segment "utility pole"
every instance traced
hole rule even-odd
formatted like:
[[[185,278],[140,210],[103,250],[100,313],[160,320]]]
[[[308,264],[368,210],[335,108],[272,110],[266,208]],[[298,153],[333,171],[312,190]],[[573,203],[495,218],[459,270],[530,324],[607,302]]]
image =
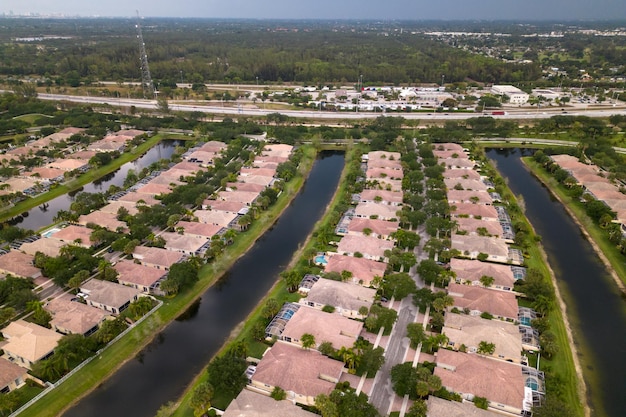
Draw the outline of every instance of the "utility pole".
[[[143,38],[140,22],[140,18],[138,10],[136,11],[137,17],[137,21],[136,25],[137,33],[137,37],[139,42],[140,52],[140,57],[142,80],[142,86],[144,94],[144,98],[149,99],[156,98],[157,92],[154,86],[151,76],[148,64],[148,59]]]

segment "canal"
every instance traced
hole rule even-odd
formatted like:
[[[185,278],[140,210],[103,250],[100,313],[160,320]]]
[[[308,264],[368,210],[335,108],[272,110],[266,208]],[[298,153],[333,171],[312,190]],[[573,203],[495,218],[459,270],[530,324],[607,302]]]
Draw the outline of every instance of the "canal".
[[[53,199],[41,206],[33,208],[27,212],[15,218],[11,219],[10,223],[19,227],[36,231],[54,222],[55,215],[61,210],[68,210],[73,200],[72,196],[81,191],[92,193],[105,192],[112,185],[121,186],[130,170],[138,172],[161,159],[170,159],[180,142],[173,140],[166,140],[160,142],[139,158],[123,165],[115,171],[91,183],[84,186],[78,191],[63,195]]]
[[[293,254],[304,241],[316,222],[322,215],[337,187],[344,161],[343,153],[323,152],[315,163],[308,179],[302,189],[279,219],[231,269],[220,281],[206,291],[191,309],[167,327],[136,357],[128,362],[108,380],[66,413],[65,417],[103,417],[118,416],[153,417],[162,404],[178,398],[195,375],[197,375],[219,349],[236,326],[243,321],[276,281],[280,272],[287,266]]]
[[[527,216],[542,240],[550,264],[556,275],[559,287],[568,309],[568,316],[574,332],[574,341],[578,348],[593,416],[622,417],[626,415],[626,396],[624,392],[626,385],[626,306],[616,285],[590,244],[560,203],[552,197],[548,190],[523,165],[521,159],[522,151],[518,149],[492,150],[487,151],[487,156],[496,162],[498,170],[508,180],[509,186],[514,193],[523,197]]]

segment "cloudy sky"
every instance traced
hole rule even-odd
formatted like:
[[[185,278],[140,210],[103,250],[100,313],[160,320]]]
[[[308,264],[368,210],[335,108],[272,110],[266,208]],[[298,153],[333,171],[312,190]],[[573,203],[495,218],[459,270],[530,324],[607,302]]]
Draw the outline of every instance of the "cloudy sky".
[[[264,19],[278,18],[297,19],[399,19],[413,20],[434,19],[454,20],[463,19],[565,20],[580,19],[588,20],[595,19],[605,20],[618,18],[626,19],[626,0],[402,0],[317,0],[313,1],[293,0],[110,0],[103,1],[85,0],[0,0],[0,14],[12,12],[16,14],[37,13],[42,14],[59,13],[72,16],[133,16],[137,8],[142,16],[153,17],[257,18]]]

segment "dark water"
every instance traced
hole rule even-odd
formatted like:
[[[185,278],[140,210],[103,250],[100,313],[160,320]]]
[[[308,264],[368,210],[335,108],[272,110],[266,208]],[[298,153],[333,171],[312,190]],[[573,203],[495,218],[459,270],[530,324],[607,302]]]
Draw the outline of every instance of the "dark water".
[[[574,332],[575,343],[578,347],[591,402],[593,416],[626,417],[626,306],[614,282],[586,239],[560,203],[551,196],[546,188],[525,169],[520,159],[522,153],[519,149],[511,150],[492,150],[486,152],[489,157],[497,162],[497,168],[509,181],[509,186],[516,195],[522,195],[525,202],[527,216],[542,239],[550,264],[554,271],[568,309],[568,313]]]
[[[111,185],[122,186],[129,170],[140,171],[144,168],[161,159],[169,159],[173,154],[177,145],[179,145],[179,141],[167,140],[161,142],[152,148],[141,157],[125,164],[115,171],[91,183],[86,185],[81,189],[75,192],[63,195],[49,201],[44,205],[33,208],[27,212],[16,218],[12,219],[10,223],[25,229],[37,230],[54,222],[54,218],[60,210],[68,210],[72,202],[72,196],[81,191],[93,193],[106,192]]]
[[[124,365],[116,374],[64,415],[68,417],[105,417],[118,416],[153,417],[161,405],[177,398],[192,379],[206,364],[222,345],[231,332],[248,314],[274,283],[291,258],[293,253],[303,242],[312,229],[315,222],[321,217],[335,190],[344,164],[344,154],[325,152],[316,162],[304,187],[278,221],[231,269],[217,284],[206,291],[198,302],[178,321],[172,323],[148,346],[133,360]]]

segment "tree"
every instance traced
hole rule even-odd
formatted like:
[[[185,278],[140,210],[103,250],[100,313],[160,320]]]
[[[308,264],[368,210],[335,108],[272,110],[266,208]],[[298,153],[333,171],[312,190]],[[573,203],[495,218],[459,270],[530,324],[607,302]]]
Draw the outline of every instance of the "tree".
[[[304,333],[301,337],[300,339],[302,344],[303,349],[308,350],[311,348],[315,347],[316,343],[314,335],[313,335],[309,333]]]
[[[410,339],[412,348],[416,348],[426,337],[424,329],[422,323],[409,323],[407,326],[407,335]]]
[[[544,403],[539,407],[533,407],[532,413],[534,417],[574,417],[577,415],[568,404],[565,403],[553,395],[548,395]]]
[[[34,323],[47,328],[50,328],[50,321],[52,320],[52,316],[43,308],[42,302],[38,301],[31,301],[27,303],[27,311],[32,312],[32,320]]]
[[[385,361],[384,354],[384,349],[381,347],[373,348],[373,345],[368,345],[364,350],[361,356],[360,362],[359,369],[362,374],[367,375],[374,376],[383,365]]]
[[[394,297],[399,300],[403,299],[410,294],[415,292],[417,288],[415,283],[408,273],[397,273],[385,277],[383,281],[382,290],[384,295],[389,298]]]
[[[211,361],[207,369],[208,377],[208,382],[214,387],[215,391],[220,393],[229,398],[235,398],[238,394],[246,385],[247,379],[244,373],[247,367],[245,360],[242,358],[234,356],[225,355],[217,357]]]
[[[473,401],[475,406],[478,408],[482,409],[487,410],[489,405],[489,402],[487,398],[483,397],[476,396]]]
[[[320,394],[315,397],[315,406],[320,412],[323,417],[340,417],[338,411],[337,405],[332,401],[328,395],[324,394]]]
[[[447,307],[451,307],[455,303],[454,298],[448,295],[445,295],[441,296],[436,296],[432,302],[432,307],[435,311],[436,312],[440,313],[444,311]]]
[[[275,298],[269,298],[266,302],[263,309],[262,313],[263,315],[266,319],[270,319],[274,317],[279,311],[280,310],[280,306]]]
[[[211,401],[214,395],[214,389],[212,385],[207,382],[203,382],[197,386],[194,390],[190,399],[190,406],[194,411],[194,416],[200,416],[204,415],[206,411],[211,405]]]
[[[539,340],[540,338],[541,351],[545,357],[549,359],[559,352],[559,346],[557,342],[556,336],[549,330],[541,334]]]
[[[195,284],[198,280],[198,268],[190,261],[186,261],[177,263],[171,266],[168,276],[168,279],[171,279],[177,282],[180,290],[190,287]]]
[[[304,274],[300,271],[296,269],[289,269],[291,270],[284,271],[280,274],[284,281],[287,288],[289,292],[296,292]]]
[[[324,355],[326,356],[330,356],[334,355],[335,351],[335,350],[332,345],[332,343],[328,341],[323,341],[318,347],[318,351]]]
[[[417,267],[417,272],[424,281],[428,284],[430,284],[436,281],[443,268],[437,264],[434,260],[430,259],[424,259]]]
[[[164,114],[168,114],[170,113],[170,109],[168,101],[166,95],[162,95],[157,98],[157,110],[162,113]]]
[[[480,277],[480,283],[485,287],[490,287],[494,284],[495,280],[493,277],[484,275]]]
[[[420,242],[420,236],[416,233],[400,229],[390,235],[397,241],[398,247],[403,248],[407,250],[411,250],[415,248]]]
[[[406,414],[405,412],[405,417],[427,417],[427,411],[428,411],[426,403],[424,400],[418,399],[419,400],[415,400],[410,408]]]
[[[275,386],[270,396],[270,397],[277,401],[285,400],[287,396],[286,392],[281,388],[277,386]]]
[[[495,351],[496,347],[494,343],[492,343],[485,341],[481,341],[478,346],[477,352],[478,354],[489,355],[493,355]]]

